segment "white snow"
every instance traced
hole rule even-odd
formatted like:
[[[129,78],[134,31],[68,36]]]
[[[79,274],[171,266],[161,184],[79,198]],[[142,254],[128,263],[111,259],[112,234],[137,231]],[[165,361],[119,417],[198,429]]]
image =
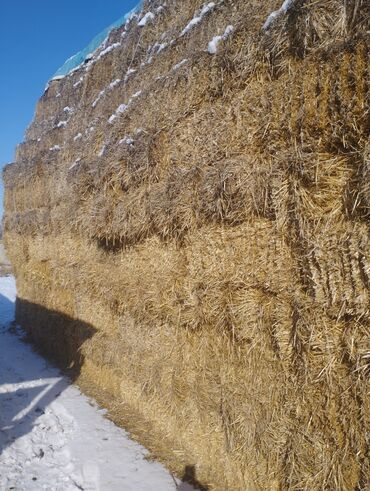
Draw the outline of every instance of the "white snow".
[[[132,12],[132,13],[127,19],[124,27],[126,31],[131,21],[138,17],[138,14],[136,12]]]
[[[192,490],[192,487],[175,479],[161,464],[146,460],[148,453],[145,448],[131,440],[126,432],[104,417],[105,411],[98,408],[95,402],[87,398],[56,369],[51,366],[24,341],[20,328],[10,329],[10,324],[14,317],[14,303],[16,295],[15,280],[11,277],[1,277],[0,283],[0,489],[6,491],[77,491],[82,489],[88,491],[159,491]]]
[[[69,167],[69,170],[72,170],[74,168],[80,163],[81,159],[82,158],[77,158],[73,164]]]
[[[129,68],[124,78],[124,83],[126,83],[128,79],[132,74],[136,73],[136,70],[131,68]]]
[[[67,106],[63,108],[63,111],[68,114],[72,113],[73,111],[73,109],[68,106]]]
[[[202,17],[215,8],[215,6],[216,6],[214,2],[211,2],[203,6],[200,12],[199,16]]]
[[[95,54],[100,50],[105,49],[105,48],[107,45],[109,38],[109,34],[108,34],[103,41],[100,46],[98,46],[94,52],[92,54],[92,58],[94,57],[94,53]]]
[[[53,151],[60,151],[61,149],[62,148],[58,145],[55,145],[48,150]]]
[[[172,69],[174,71],[178,69],[182,66],[188,62],[188,59],[183,59],[183,60],[173,66]]]
[[[7,300],[11,302],[6,302],[2,301],[2,308],[0,311],[0,324],[4,324],[13,320],[14,312],[14,304],[16,297],[16,286],[14,277],[9,276],[5,276],[0,278],[0,295]]]
[[[96,99],[93,101],[92,106],[93,108],[96,107],[96,106],[100,100],[104,95],[105,93],[105,89],[104,89],[100,91]]]
[[[133,101],[135,99],[141,96],[142,92],[143,91],[139,90],[130,97],[129,101],[125,105],[124,103],[119,105],[114,114],[113,114],[109,117],[108,122],[112,124],[117,118],[119,115],[124,113],[129,107]]]
[[[214,2],[210,2],[202,7],[201,11],[196,15],[190,21],[185,28],[181,31],[180,36],[181,37],[188,33],[195,26],[199,24],[202,20],[205,15],[214,9],[216,5],[215,4]]]
[[[75,88],[78,87],[83,81],[84,79],[85,78],[81,76],[77,82],[73,84],[74,89]]]
[[[268,30],[276,19],[282,15],[283,15],[289,10],[296,1],[297,0],[284,0],[284,1],[281,7],[277,10],[272,12],[268,17],[263,26],[263,30]]]
[[[125,112],[128,106],[126,104],[123,104],[119,105],[116,111],[119,114],[121,114]]]
[[[165,49],[168,45],[167,43],[160,43],[156,42],[155,44],[148,49],[148,53],[149,57],[148,61],[141,64],[143,65],[152,61],[153,56],[157,55],[158,54]]]
[[[150,21],[154,20],[155,16],[152,12],[147,12],[138,23],[137,25],[140,27],[144,27]]]
[[[130,136],[126,136],[118,142],[120,143],[118,144],[121,144],[132,145],[134,141]]]
[[[74,137],[74,141],[76,141],[82,138],[82,133],[79,133]]]
[[[141,67],[143,67],[147,65],[152,63],[153,59],[153,58],[151,55],[147,60],[141,63]]]
[[[101,149],[98,154],[99,157],[103,156],[106,150],[106,145],[103,145]]]
[[[234,28],[232,25],[228,25],[230,26],[227,26],[224,32],[220,37],[220,35],[216,36],[209,42],[208,47],[208,53],[213,54],[217,53],[218,48],[218,44],[222,41],[227,39],[230,35],[233,32]]]
[[[101,99],[106,93],[106,92],[114,89],[121,81],[120,79],[116,79],[107,86],[107,87],[100,91],[97,97],[94,101],[92,105],[93,108],[96,107],[96,106]]]
[[[109,89],[112,89],[116,87],[121,81],[120,79],[115,79],[114,81],[109,84]]]
[[[57,128],[59,128],[66,127],[68,122],[66,121],[61,121],[57,124]]]
[[[156,54],[160,53],[162,51],[167,47],[167,43],[157,43],[154,45],[156,49]]]
[[[75,72],[76,72],[83,66],[85,62],[82,63],[71,70],[66,76],[68,76],[68,77]]]
[[[121,46],[121,43],[117,42],[119,43],[114,43],[106,48],[100,52],[96,59],[96,61],[100,60],[101,58],[118,47]]]
[[[219,42],[222,40],[222,36],[216,36],[209,42],[208,47],[208,51],[210,54],[214,54],[217,53],[218,47]]]

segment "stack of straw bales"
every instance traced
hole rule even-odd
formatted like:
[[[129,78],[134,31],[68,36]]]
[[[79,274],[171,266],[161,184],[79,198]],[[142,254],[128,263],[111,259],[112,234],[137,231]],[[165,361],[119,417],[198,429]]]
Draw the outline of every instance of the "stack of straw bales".
[[[281,0],[217,0],[205,5],[199,0],[151,1],[145,3],[143,13],[113,33],[92,60],[62,80],[53,81],[37,105],[36,116],[16,154],[16,162],[5,169],[5,242],[16,273],[22,320],[38,343],[55,358],[70,360],[73,348],[83,356],[79,383],[111,408],[116,418],[180,475],[185,466],[194,465],[198,481],[213,490],[364,490],[370,487],[369,207],[370,203],[369,84],[369,2],[365,0],[298,0],[281,4]],[[34,304],[93,326],[95,334],[85,339],[58,323],[44,330],[33,328]],[[153,14],[143,27],[138,21],[147,11]],[[207,49],[213,40],[218,52]]]

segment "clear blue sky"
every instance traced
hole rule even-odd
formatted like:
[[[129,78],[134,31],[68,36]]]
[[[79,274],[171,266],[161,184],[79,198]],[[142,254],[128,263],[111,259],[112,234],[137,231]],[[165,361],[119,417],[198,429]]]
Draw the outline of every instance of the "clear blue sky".
[[[4,164],[13,161],[16,144],[22,141],[25,129],[32,120],[36,103],[41,95],[48,80],[64,62],[69,57],[87,45],[94,36],[136,5],[139,0],[65,0],[58,2],[51,0],[2,0],[0,7],[0,55],[1,65],[0,88],[0,171]],[[2,184],[0,178],[0,218],[2,214],[3,193]]]

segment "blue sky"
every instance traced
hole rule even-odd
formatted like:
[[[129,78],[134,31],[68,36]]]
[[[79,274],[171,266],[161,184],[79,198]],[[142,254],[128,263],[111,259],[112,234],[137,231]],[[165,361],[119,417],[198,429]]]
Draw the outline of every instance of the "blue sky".
[[[16,143],[22,142],[25,129],[32,120],[36,103],[41,95],[48,80],[64,62],[69,57],[86,46],[93,37],[106,27],[135,6],[138,0],[65,0],[58,2],[51,0],[2,0],[0,8],[1,27],[0,32],[0,55],[1,65],[0,88],[0,167],[13,160]],[[3,190],[0,182],[0,217],[2,214]]]

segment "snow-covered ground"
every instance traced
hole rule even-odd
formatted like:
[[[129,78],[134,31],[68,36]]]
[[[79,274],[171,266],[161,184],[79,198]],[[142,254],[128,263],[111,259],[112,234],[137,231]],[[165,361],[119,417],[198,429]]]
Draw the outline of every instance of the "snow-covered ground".
[[[104,417],[104,411],[98,408],[95,403],[87,398],[58,371],[32,350],[30,346],[22,341],[22,332],[9,326],[14,316],[14,304],[16,293],[14,277],[0,277],[0,490],[35,491],[73,491],[77,490],[112,491],[152,491],[189,490],[193,489],[190,485],[177,481],[161,464],[147,461],[145,457],[148,453],[143,447],[131,440],[126,432]]]
[[[9,265],[9,262],[5,254],[4,246],[3,245],[0,239],[0,265]]]

